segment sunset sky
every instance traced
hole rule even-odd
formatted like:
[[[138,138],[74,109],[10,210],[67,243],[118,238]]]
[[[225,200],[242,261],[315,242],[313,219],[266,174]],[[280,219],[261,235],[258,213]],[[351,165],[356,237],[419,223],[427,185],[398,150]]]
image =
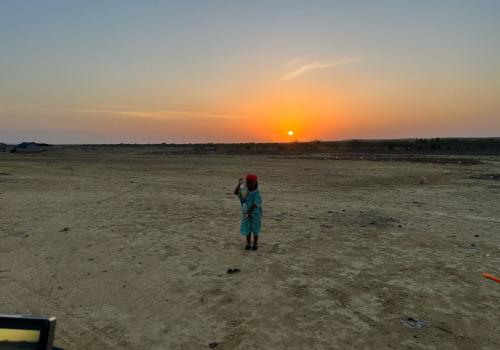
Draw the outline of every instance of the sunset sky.
[[[34,141],[56,143],[293,141],[375,138],[472,136],[500,136],[500,1],[463,1],[457,0],[395,1],[271,1],[166,1],[88,0],[82,1],[24,0],[20,1],[0,1],[0,142]]]

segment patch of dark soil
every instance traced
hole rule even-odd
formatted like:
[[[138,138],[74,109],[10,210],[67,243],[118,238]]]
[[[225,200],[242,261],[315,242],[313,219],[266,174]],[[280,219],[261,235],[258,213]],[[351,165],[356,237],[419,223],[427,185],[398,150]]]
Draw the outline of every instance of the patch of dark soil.
[[[384,211],[374,210],[362,210],[352,210],[348,212],[344,210],[340,211],[329,211],[324,215],[320,226],[327,229],[331,229],[335,227],[350,226],[386,228],[391,227],[396,227],[400,228],[407,224],[405,220],[385,215]]]
[[[302,159],[327,160],[357,160],[380,161],[392,161],[420,163],[427,163],[449,165],[447,164],[464,165],[477,165],[482,163],[479,159],[473,158],[464,158],[441,156],[423,156],[401,155],[388,155],[366,154],[337,154],[335,155],[314,155],[292,156],[281,156],[279,157],[275,156],[270,158]]]
[[[493,180],[500,180],[500,174],[478,174],[476,175],[471,175],[470,178],[475,179]]]
[[[361,216],[359,222],[361,227],[364,227],[369,225],[376,226],[395,226],[401,223],[398,219],[381,215],[371,214],[367,214],[363,216]]]

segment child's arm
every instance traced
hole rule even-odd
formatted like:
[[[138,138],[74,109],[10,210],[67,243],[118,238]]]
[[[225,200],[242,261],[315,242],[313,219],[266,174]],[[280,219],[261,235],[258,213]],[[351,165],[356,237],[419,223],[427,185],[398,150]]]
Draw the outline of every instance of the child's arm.
[[[242,183],[242,180],[244,179],[240,178],[239,181],[239,182],[234,191],[234,194],[238,196],[240,193],[240,187]]]

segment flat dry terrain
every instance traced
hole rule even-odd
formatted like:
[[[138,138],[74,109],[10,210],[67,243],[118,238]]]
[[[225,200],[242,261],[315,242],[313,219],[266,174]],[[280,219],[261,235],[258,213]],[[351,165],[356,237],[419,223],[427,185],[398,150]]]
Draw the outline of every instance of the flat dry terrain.
[[[267,157],[177,156],[63,152],[34,155],[0,155],[0,312],[46,314],[58,317],[56,344],[66,349],[203,349],[215,341],[220,349],[500,349],[500,285],[481,276],[484,271],[500,276],[500,180],[470,178],[471,174],[500,173],[500,159],[488,158],[484,164],[471,166],[362,161],[272,159]],[[247,252],[238,231],[240,204],[231,194],[240,174],[253,170],[259,175],[264,204],[263,235],[258,252]],[[405,316],[428,321],[427,328],[411,330],[399,322]],[[239,267],[242,272],[228,276],[226,269]],[[420,176],[427,176],[428,184],[418,185]]]

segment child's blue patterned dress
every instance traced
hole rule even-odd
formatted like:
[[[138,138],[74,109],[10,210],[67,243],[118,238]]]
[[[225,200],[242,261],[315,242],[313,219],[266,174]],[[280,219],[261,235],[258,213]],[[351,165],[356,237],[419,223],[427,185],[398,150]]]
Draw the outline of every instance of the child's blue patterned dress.
[[[240,193],[239,197],[242,208],[242,218],[240,228],[240,234],[244,236],[251,234],[258,236],[261,231],[262,203],[262,199],[259,191],[257,190],[253,192],[248,191],[246,197],[242,197]],[[257,207],[253,211],[251,217],[247,217],[246,213],[248,209],[252,207],[255,203]]]

